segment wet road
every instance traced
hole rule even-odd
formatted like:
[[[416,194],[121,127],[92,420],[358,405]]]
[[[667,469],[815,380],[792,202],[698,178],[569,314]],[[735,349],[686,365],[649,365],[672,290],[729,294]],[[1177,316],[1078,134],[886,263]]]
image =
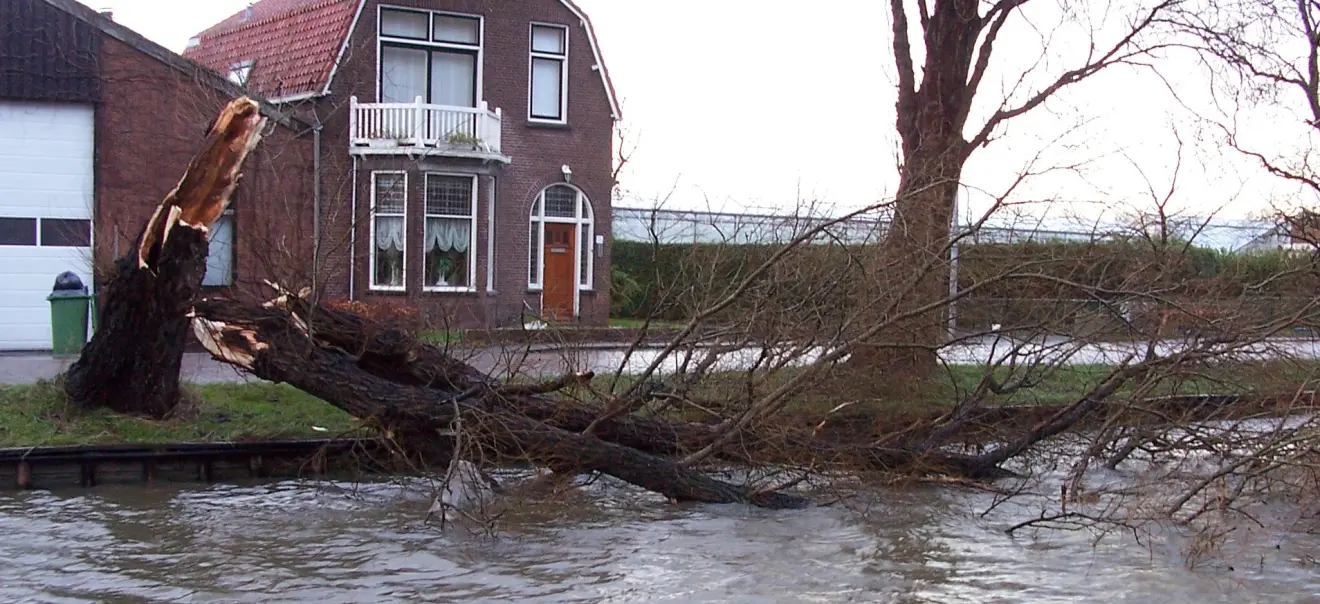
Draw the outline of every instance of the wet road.
[[[621,349],[596,346],[582,346],[557,349],[454,349],[454,354],[490,374],[503,376],[514,372],[524,375],[541,377],[561,375],[568,371],[590,370],[599,374],[612,372],[623,366],[625,373],[640,373],[658,356],[659,348],[640,349],[627,356]],[[1146,344],[1142,342],[1085,344],[1071,343],[1061,338],[1052,338],[1019,348],[1009,339],[981,338],[944,347],[939,352],[944,361],[954,364],[977,364],[1014,355],[1021,361],[1062,358],[1065,364],[1116,364],[1130,354],[1143,354]],[[23,384],[54,377],[67,368],[73,359],[56,359],[40,354],[0,354],[0,383]],[[184,381],[195,383],[238,382],[254,379],[235,368],[216,361],[204,353],[186,353],[180,370]],[[1247,354],[1257,358],[1282,357],[1320,359],[1320,340],[1302,339],[1279,339],[1258,346]],[[760,348],[749,348],[723,354],[714,369],[725,370],[743,370],[760,357]],[[675,355],[660,365],[660,372],[673,372],[681,366],[683,356]],[[1160,353],[1166,354],[1181,345],[1176,342],[1163,342],[1157,347]],[[796,361],[802,363],[811,362],[820,351],[810,351]]]

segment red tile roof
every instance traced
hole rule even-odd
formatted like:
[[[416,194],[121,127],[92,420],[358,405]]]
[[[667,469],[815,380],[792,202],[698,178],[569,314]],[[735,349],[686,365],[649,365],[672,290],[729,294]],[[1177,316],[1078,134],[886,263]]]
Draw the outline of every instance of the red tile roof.
[[[217,72],[227,75],[231,66],[250,59],[254,64],[247,84],[249,88],[273,99],[309,93],[320,93],[325,89],[361,0],[262,0],[197,35],[197,43],[184,51],[184,55]]]
[[[197,44],[185,50],[184,55],[213,70],[227,75],[232,65],[245,60],[255,61],[247,87],[273,99],[306,94],[321,94],[328,90],[344,42],[349,33],[363,0],[261,0],[197,35]],[[558,0],[580,18],[590,41],[595,60],[616,119],[621,118],[621,110],[589,17],[571,0]]]

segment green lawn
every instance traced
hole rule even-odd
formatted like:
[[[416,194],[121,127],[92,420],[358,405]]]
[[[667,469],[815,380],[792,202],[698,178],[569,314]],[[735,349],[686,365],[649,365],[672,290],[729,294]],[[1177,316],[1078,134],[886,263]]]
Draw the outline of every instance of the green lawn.
[[[354,430],[357,422],[340,410],[289,386],[258,383],[188,386],[187,400],[182,403],[178,419],[154,421],[120,415],[106,410],[83,411],[67,405],[57,382],[42,382],[24,386],[0,386],[0,447],[110,443],[147,443],[189,441],[224,441],[337,436]],[[325,428],[325,432],[314,430],[313,426]]]
[[[437,330],[433,331],[422,331],[417,334],[418,339],[423,341],[441,345],[461,342],[465,339],[466,332],[462,330]]]

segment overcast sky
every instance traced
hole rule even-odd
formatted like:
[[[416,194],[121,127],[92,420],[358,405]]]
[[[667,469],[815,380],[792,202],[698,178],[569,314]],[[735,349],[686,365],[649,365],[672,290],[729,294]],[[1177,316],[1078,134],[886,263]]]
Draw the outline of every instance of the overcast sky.
[[[672,191],[671,208],[791,210],[798,200],[812,200],[840,209],[859,208],[891,195],[895,187],[894,84],[887,3],[876,0],[814,0],[810,11],[784,0],[576,0],[591,16],[624,107],[626,130],[639,147],[621,182],[630,195],[624,205],[646,205]],[[1109,72],[1074,88],[1038,112],[1012,122],[990,146],[975,153],[964,176],[972,210],[1001,193],[1037,155],[1034,171],[1056,168],[1015,191],[1015,200],[1061,200],[1032,210],[1093,216],[1135,205],[1149,206],[1146,177],[1158,188],[1167,187],[1176,159],[1176,132],[1186,143],[1175,206],[1196,213],[1241,217],[1264,209],[1290,191],[1209,139],[1200,138],[1192,118],[1148,69]],[[1000,37],[998,70],[984,83],[979,117],[992,110],[1021,70],[1035,65],[1051,75],[1073,66],[1086,48],[1087,31],[1055,28],[1059,16],[1047,13],[1058,3],[1031,3],[1044,9],[1014,22]],[[181,50],[190,36],[246,6],[246,0],[83,0],[95,9],[112,8],[117,21],[174,50]],[[1194,104],[1206,102],[1206,85],[1193,65],[1164,70],[1175,88]],[[1290,116],[1256,115],[1267,144],[1277,144],[1269,133],[1296,123]],[[1052,31],[1050,61],[1039,62],[1043,37]],[[1070,47],[1059,45],[1061,39],[1079,41]]]

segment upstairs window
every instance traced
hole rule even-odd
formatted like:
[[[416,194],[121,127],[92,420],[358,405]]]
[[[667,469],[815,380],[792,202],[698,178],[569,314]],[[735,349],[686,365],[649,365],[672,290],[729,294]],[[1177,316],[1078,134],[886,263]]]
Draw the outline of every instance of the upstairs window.
[[[475,107],[478,103],[482,46],[482,21],[480,17],[381,7],[379,29],[380,55],[379,94],[381,102],[412,103],[420,97],[425,103],[446,106]]]
[[[529,118],[533,120],[562,123],[566,121],[568,32],[567,27],[555,25],[531,24],[530,41],[529,94]]]

